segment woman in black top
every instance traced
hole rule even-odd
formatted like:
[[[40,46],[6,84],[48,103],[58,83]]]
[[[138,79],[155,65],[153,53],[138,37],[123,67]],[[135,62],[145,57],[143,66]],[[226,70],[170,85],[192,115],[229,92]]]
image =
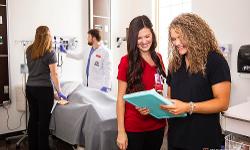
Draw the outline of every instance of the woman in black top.
[[[206,22],[197,15],[189,13],[178,15],[171,23],[169,29],[169,47],[172,51],[171,52],[168,75],[167,77],[168,89],[168,95],[172,100],[174,104],[170,106],[162,105],[161,108],[173,114],[189,113],[187,117],[169,119],[168,142],[169,146],[169,150],[191,150],[214,149],[219,149],[222,141],[221,141],[220,112],[227,110],[229,104],[231,83],[230,71],[227,63],[219,49],[216,39],[212,31]]]
[[[54,100],[54,94],[53,85],[58,94],[58,97],[61,98],[66,99],[66,96],[63,95],[61,91],[57,71],[57,64],[56,66],[57,61],[55,52],[52,49],[52,40],[48,26],[41,26],[36,29],[36,33],[34,42],[27,48],[26,55],[29,74],[26,87],[26,96],[28,100],[29,104],[29,110],[30,116],[29,114],[28,132],[29,150],[50,150],[48,140],[49,131],[50,113]]]

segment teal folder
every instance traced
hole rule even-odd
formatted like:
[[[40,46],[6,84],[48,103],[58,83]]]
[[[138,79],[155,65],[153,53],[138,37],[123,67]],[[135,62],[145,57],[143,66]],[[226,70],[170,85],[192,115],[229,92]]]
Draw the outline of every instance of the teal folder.
[[[160,110],[160,105],[162,104],[167,105],[171,105],[172,103],[169,99],[165,98],[161,95],[154,90],[156,89],[152,89],[152,90],[143,91],[127,94],[122,98],[126,99],[124,100],[138,107],[144,107],[149,108],[150,112],[150,114],[156,118],[160,119],[167,118],[180,117],[184,117],[188,115],[186,113],[178,115],[174,115],[168,112],[161,109]]]

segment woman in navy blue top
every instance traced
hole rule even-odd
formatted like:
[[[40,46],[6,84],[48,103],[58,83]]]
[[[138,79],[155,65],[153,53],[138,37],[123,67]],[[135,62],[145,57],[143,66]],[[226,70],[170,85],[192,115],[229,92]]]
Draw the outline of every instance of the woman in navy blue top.
[[[172,100],[174,104],[170,106],[162,105],[161,108],[173,114],[188,113],[187,117],[181,118],[175,118],[169,119],[168,142],[168,150],[191,150],[214,149],[219,149],[222,142],[222,136],[220,124],[220,112],[227,110],[229,103],[230,96],[231,80],[229,67],[219,48],[213,32],[205,21],[197,15],[190,13],[186,13],[178,16],[171,22],[169,29],[169,47],[171,50],[167,80],[168,86],[168,95]]]

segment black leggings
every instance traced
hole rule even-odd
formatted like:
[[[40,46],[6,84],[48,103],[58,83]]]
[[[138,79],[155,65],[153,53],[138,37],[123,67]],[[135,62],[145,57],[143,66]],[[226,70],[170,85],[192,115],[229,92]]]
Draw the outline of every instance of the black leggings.
[[[51,114],[50,112],[52,108],[54,99],[53,88],[51,87],[35,87],[27,86],[26,89],[26,96],[28,100],[29,104],[29,117],[28,128],[28,132],[29,150],[49,150],[49,144],[48,140],[49,132],[49,126]]]
[[[127,150],[160,150],[163,141],[164,131],[165,127],[160,129],[152,131],[142,132],[127,132],[128,140],[128,146]]]
[[[189,149],[180,148],[176,148],[169,145],[168,146],[168,150],[187,150]],[[202,150],[202,149],[201,148],[201,150]]]

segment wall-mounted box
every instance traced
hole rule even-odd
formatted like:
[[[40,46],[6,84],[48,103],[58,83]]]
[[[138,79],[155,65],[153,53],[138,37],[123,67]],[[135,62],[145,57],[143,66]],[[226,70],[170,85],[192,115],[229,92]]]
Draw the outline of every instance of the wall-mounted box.
[[[238,53],[237,68],[238,72],[241,73],[250,73],[250,45],[245,45],[241,46]]]

